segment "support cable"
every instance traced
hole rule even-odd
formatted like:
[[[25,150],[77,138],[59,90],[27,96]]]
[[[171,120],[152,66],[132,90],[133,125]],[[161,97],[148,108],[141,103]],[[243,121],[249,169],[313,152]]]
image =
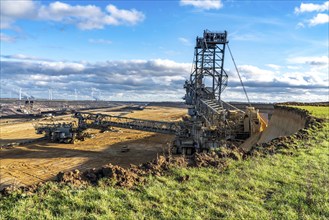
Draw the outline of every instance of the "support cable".
[[[230,48],[228,42],[227,44],[231,58],[234,64],[235,68],[240,80],[240,82],[242,86],[248,102],[249,106],[251,106],[251,104],[246,90],[242,80],[236,64]]]

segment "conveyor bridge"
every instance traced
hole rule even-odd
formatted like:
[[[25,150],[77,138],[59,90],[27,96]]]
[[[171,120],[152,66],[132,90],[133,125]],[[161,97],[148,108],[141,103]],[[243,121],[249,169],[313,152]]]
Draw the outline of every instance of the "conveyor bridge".
[[[81,129],[93,128],[98,129],[107,130],[111,127],[117,127],[144,131],[160,133],[169,134],[176,134],[180,129],[179,123],[175,122],[168,122],[139,119],[126,117],[109,115],[103,114],[98,114],[81,112],[77,112],[75,115],[76,118],[78,118],[78,127]]]

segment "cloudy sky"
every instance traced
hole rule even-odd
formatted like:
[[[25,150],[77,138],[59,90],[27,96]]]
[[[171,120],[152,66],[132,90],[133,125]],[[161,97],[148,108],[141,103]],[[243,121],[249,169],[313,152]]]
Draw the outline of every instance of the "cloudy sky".
[[[184,95],[183,85],[191,70],[196,36],[202,36],[204,28],[213,31],[228,31],[229,44],[250,98],[252,102],[305,101],[328,101],[328,63],[329,1],[265,1],[219,0],[121,1],[57,1],[1,0],[1,97],[17,97],[20,88],[23,94],[40,98],[48,98],[50,90],[54,99],[86,99],[99,98],[104,100],[157,101],[179,101]],[[232,62],[227,52],[225,67],[229,75],[229,85],[222,97],[227,101],[246,101]]]

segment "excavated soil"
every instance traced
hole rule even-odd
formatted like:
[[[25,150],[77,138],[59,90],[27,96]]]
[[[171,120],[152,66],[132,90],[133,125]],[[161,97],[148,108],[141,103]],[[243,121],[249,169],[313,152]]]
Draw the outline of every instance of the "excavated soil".
[[[227,158],[232,158],[236,160],[242,159],[243,153],[238,148],[234,147],[232,148],[226,148],[216,152],[208,153],[197,153],[190,157],[169,155],[165,156],[157,156],[157,158],[151,161],[138,165],[133,165],[131,164],[129,168],[124,168],[120,166],[111,164],[104,165],[99,169],[94,168],[81,171],[77,169],[65,172],[59,172],[56,176],[55,182],[56,181],[61,184],[68,184],[79,188],[88,186],[89,185],[98,185],[100,179],[110,180],[106,182],[109,185],[113,185],[121,187],[131,188],[139,184],[145,183],[145,177],[150,175],[159,176],[166,175],[168,171],[171,167],[214,167],[221,171],[225,170],[228,166]],[[29,193],[35,193],[44,182],[40,182],[34,185],[17,187],[18,186],[13,185],[4,188],[1,192],[6,195],[18,190]],[[182,182],[189,180],[189,175],[178,177],[177,181]]]
[[[4,148],[0,150],[0,190],[10,185],[23,186],[33,185],[39,182],[54,179],[59,172],[79,169],[81,172],[110,163],[116,165],[127,168],[132,164],[140,164],[153,159],[167,151],[169,145],[175,136],[127,129],[116,129],[116,132],[107,132],[101,133],[97,130],[88,130],[89,133],[93,133],[95,137],[75,144],[67,144],[49,143],[46,141],[39,141],[28,144],[22,144],[8,149]],[[25,141],[32,138],[41,137],[34,134],[34,130],[31,121],[10,125],[10,122],[5,123],[1,123],[1,143]],[[173,108],[151,106],[141,111],[137,111],[130,113],[125,112],[126,116],[130,117],[169,121],[180,120],[181,117],[186,114],[186,110],[181,108]],[[68,116],[63,116],[60,118],[55,118],[63,121],[73,120]],[[98,113],[112,114],[111,110],[101,109]],[[117,110],[114,114],[121,114]]]

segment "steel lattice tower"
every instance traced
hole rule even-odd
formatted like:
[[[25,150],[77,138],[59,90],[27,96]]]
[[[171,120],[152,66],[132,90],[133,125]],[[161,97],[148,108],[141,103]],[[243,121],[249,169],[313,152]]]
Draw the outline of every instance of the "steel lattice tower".
[[[196,42],[194,58],[194,69],[190,77],[190,81],[192,88],[193,86],[191,97],[194,101],[193,104],[199,98],[214,99],[221,103],[221,94],[227,85],[227,81],[228,77],[224,69],[224,61],[225,47],[227,43],[227,32],[211,32],[205,29],[203,37],[197,37]]]

